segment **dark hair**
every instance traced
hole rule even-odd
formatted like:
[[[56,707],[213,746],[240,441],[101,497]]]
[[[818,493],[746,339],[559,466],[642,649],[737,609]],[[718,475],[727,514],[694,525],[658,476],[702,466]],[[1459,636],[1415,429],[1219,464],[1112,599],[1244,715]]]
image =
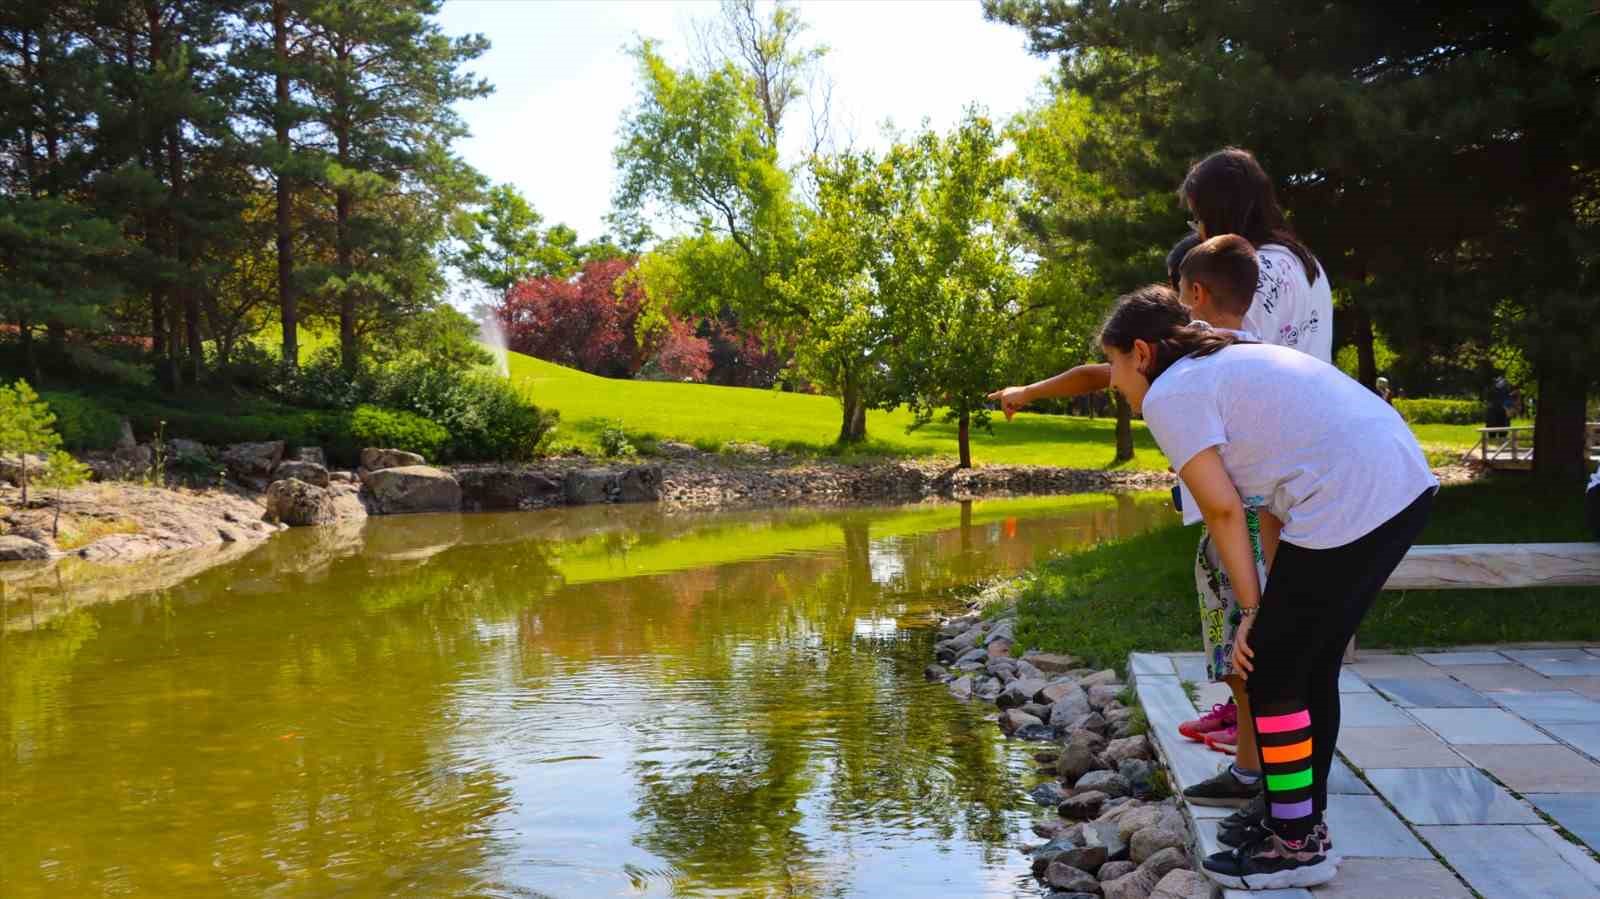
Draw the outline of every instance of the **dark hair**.
[[[1216,297],[1218,308],[1242,316],[1250,309],[1257,282],[1259,269],[1256,252],[1247,239],[1235,234],[1224,234],[1207,240],[1192,249],[1181,262],[1180,271],[1183,278],[1202,284]]]
[[[1268,243],[1281,244],[1290,250],[1303,264],[1309,284],[1314,284],[1318,275],[1318,265],[1314,257],[1289,226],[1276,198],[1272,182],[1254,156],[1246,150],[1230,147],[1215,152],[1192,165],[1179,189],[1179,196],[1203,225],[1208,235],[1237,234],[1249,240],[1256,249]]]
[[[1101,345],[1130,353],[1136,340],[1143,340],[1155,347],[1155,355],[1147,375],[1152,382],[1177,361],[1188,356],[1201,357],[1213,354],[1237,342],[1235,335],[1193,324],[1189,310],[1180,303],[1176,293],[1164,284],[1151,284],[1121,296],[1103,325],[1100,334]]]
[[[1167,259],[1167,266],[1171,285],[1174,290],[1180,290],[1180,267],[1186,255],[1196,246],[1202,242],[1199,235],[1191,231],[1176,243],[1169,252]]]

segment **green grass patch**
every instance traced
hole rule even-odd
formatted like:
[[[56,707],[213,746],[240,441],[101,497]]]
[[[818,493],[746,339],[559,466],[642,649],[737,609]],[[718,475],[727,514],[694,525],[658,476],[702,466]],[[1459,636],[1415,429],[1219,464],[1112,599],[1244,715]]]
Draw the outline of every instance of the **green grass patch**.
[[[1200,641],[1192,570],[1198,529],[1170,525],[1142,535],[1085,548],[1039,565],[1033,582],[1019,600],[1018,638],[1023,647],[1074,653],[1095,667],[1124,665],[1129,651],[1198,650]],[[1385,591],[1365,620],[1358,638],[1361,646],[1404,648],[1481,643],[1600,639],[1600,615],[1596,615],[1593,588],[1544,588],[1516,590]],[[1421,543],[1567,542],[1585,540],[1581,493],[1575,485],[1545,485],[1524,475],[1509,474],[1474,483],[1443,488]]]

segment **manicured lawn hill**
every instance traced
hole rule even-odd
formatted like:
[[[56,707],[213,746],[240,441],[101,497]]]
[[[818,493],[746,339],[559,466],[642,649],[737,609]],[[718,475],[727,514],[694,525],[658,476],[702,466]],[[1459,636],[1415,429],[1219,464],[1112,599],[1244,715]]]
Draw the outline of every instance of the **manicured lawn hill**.
[[[752,442],[809,453],[829,453],[839,428],[840,404],[833,397],[697,384],[606,379],[519,354],[510,353],[509,364],[512,379],[531,388],[533,400],[542,407],[559,410],[562,420],[557,436],[592,452],[605,421],[620,419],[628,433],[681,441],[714,451],[729,442]],[[1114,420],[1023,414],[1008,423],[996,416],[992,436],[974,428],[972,435],[974,461],[978,464],[1028,464],[1086,468],[1108,467],[1114,454]],[[869,411],[867,444],[854,451],[863,455],[956,456],[955,425],[936,421],[908,434],[912,414],[901,408],[892,412]],[[1141,422],[1134,422],[1135,469],[1165,469],[1166,462]]]
[[[1193,568],[1198,529],[1172,526],[1143,535],[1083,549],[1040,565],[1036,581],[1019,602],[1019,640],[1023,645],[1087,656],[1092,665],[1122,666],[1130,650],[1198,650],[1200,646]],[[1476,643],[1600,639],[1599,595],[1592,587],[1511,590],[1385,591],[1365,620],[1357,639],[1363,647],[1438,647]],[[1488,480],[1443,488],[1421,544],[1586,541],[1580,485],[1542,485],[1523,473],[1507,473]]]

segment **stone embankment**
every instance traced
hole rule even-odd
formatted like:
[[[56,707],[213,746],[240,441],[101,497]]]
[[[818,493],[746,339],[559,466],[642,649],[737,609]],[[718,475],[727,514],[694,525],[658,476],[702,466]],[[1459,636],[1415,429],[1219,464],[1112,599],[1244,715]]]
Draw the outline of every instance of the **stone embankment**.
[[[1129,691],[1111,669],[1093,670],[1070,655],[1027,652],[1014,658],[1016,617],[1013,611],[988,620],[975,613],[944,622],[935,649],[937,660],[924,671],[929,680],[943,682],[957,699],[995,704],[998,724],[1009,739],[1035,742],[1039,780],[1028,793],[1032,800],[1051,811],[1032,825],[1034,833],[1047,842],[1024,845],[1042,892],[1052,899],[1210,899],[1214,889],[1204,876],[1192,870],[1188,850],[1192,839],[1185,816],[1168,793],[1168,778],[1144,732],[1145,722]]]

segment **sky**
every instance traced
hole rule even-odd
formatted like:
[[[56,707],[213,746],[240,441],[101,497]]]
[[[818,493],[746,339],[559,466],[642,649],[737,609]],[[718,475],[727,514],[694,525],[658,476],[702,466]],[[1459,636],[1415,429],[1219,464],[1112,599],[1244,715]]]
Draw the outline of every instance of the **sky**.
[[[447,34],[483,33],[492,47],[469,67],[497,88],[492,96],[457,105],[473,136],[458,145],[462,157],[494,182],[514,184],[549,224],[568,223],[585,241],[602,234],[616,179],[612,156],[620,120],[637,96],[635,62],[625,51],[641,36],[660,41],[669,60],[688,62],[693,22],[717,15],[718,3],[672,0],[448,0],[438,18]],[[829,47],[823,66],[833,81],[833,132],[861,149],[885,146],[881,126],[886,120],[909,132],[925,119],[938,131],[951,128],[967,105],[976,102],[999,121],[1026,107],[1055,63],[1028,55],[1021,30],[985,21],[978,0],[804,0],[796,4],[811,43]],[[809,130],[803,100],[786,132],[785,160],[794,160]]]

